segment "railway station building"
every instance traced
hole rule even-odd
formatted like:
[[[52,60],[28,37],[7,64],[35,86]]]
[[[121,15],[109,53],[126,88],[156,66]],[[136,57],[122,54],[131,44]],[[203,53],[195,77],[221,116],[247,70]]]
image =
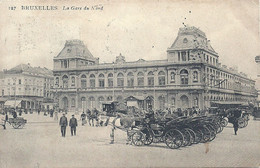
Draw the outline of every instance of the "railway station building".
[[[112,63],[99,63],[99,58],[92,55],[82,41],[78,40],[70,40],[66,41],[65,46],[57,56],[53,58],[54,64],[53,74],[54,76],[54,84],[53,88],[54,98],[62,109],[81,111],[86,109],[101,108],[103,102],[110,101],[127,101],[134,106],[138,106],[144,109],[151,107],[156,110],[168,108],[174,110],[179,108],[184,109],[194,107],[200,109],[204,109],[215,104],[223,104],[227,103],[242,104],[255,103],[257,95],[255,87],[255,81],[250,79],[245,73],[238,72],[236,68],[229,68],[219,62],[219,55],[212,47],[204,32],[195,27],[185,27],[179,29],[178,35],[173,43],[168,49],[163,60],[145,60],[141,58],[138,61],[128,62],[122,54],[119,54]]]

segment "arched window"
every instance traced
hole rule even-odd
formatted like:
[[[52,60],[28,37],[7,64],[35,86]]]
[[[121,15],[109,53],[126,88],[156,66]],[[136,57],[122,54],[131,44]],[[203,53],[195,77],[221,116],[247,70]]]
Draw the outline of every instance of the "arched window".
[[[123,101],[123,97],[122,96],[118,96],[117,99],[118,102],[122,102]]]
[[[73,97],[71,100],[71,107],[75,107],[75,99]]]
[[[95,76],[96,75],[92,74],[90,76],[90,86],[91,88],[95,88]]]
[[[148,75],[148,86],[154,86],[154,76],[153,72],[149,72]]]
[[[110,73],[108,75],[108,87],[113,87],[113,75],[114,74]]]
[[[158,98],[159,102],[159,108],[160,110],[164,110],[165,108],[165,97],[163,96],[161,96]]]
[[[132,72],[129,72],[127,75],[127,86],[129,87],[133,87],[134,85],[134,76]]]
[[[198,98],[196,98],[198,97],[194,98],[194,107],[198,107],[199,101],[198,103]]]
[[[187,43],[188,42],[187,38],[184,38],[183,41],[183,43]]]
[[[171,107],[175,107],[175,97],[172,97],[171,100]]]
[[[183,70],[182,69],[180,73],[181,83],[183,85],[187,85],[188,83],[188,71],[184,69]]]
[[[112,101],[113,99],[113,97],[112,96],[108,96],[107,99],[107,101]]]
[[[101,74],[99,76],[99,87],[104,88],[104,76],[105,75]]]
[[[119,87],[123,87],[124,85],[124,75],[121,73],[120,72],[117,76],[117,86]]]
[[[90,97],[89,99],[90,105],[90,109],[96,108],[95,107],[95,98],[94,97]]]
[[[144,86],[144,76],[143,72],[139,72],[137,75],[138,86]]]
[[[193,73],[193,82],[198,82],[198,73],[199,72],[195,71]]]
[[[59,77],[56,77],[55,82],[55,86],[58,87],[59,87]],[[27,83],[27,82],[26,81],[26,83]]]
[[[161,71],[158,73],[158,81],[160,86],[165,85],[165,72]]]
[[[102,108],[102,104],[104,101],[104,97],[102,96],[98,98],[98,106],[101,110]]]
[[[74,87],[75,85],[75,77],[73,75],[71,78],[71,86]]]
[[[176,82],[175,81],[175,72],[171,72],[170,77],[172,83]]]
[[[68,88],[68,76],[66,75],[65,74],[62,78],[63,84],[63,88]]]
[[[87,86],[86,77],[87,76],[83,74],[81,77],[81,88],[86,88]]]

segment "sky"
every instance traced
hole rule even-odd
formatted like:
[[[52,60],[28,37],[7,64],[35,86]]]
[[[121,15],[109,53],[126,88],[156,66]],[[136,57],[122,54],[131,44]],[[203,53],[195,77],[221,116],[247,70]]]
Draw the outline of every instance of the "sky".
[[[259,0],[201,0],[197,1],[187,0],[182,1],[178,0],[164,0],[120,1],[116,0],[96,1],[71,1],[67,0],[49,1],[11,1],[1,0],[0,5],[0,70],[5,69],[9,69],[21,63],[29,63],[33,66],[39,66],[53,69],[53,57],[58,55],[64,46],[66,40],[79,39],[83,41],[93,55],[100,58],[100,62],[113,62],[120,53],[126,58],[126,61],[134,61],[139,59],[152,60],[167,59],[167,48],[171,46],[177,36],[179,28],[185,25],[198,27],[205,33],[215,51],[219,54],[220,63],[229,67],[237,66],[238,70],[246,73],[254,79],[256,76],[256,64],[254,60],[255,56],[260,55],[259,16]],[[33,10],[21,10],[21,5],[34,5],[57,6],[58,10],[51,11]],[[103,10],[63,10],[63,6],[71,8],[72,6],[81,7],[90,7],[96,5],[103,6]],[[9,10],[9,6],[16,6],[16,10]]]

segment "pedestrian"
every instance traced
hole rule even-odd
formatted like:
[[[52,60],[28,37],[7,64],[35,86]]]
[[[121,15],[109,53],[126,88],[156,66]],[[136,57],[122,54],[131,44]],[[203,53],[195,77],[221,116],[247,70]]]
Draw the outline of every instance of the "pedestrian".
[[[65,113],[63,113],[63,115],[60,119],[60,123],[59,123],[61,127],[62,138],[63,137],[65,137],[66,133],[66,128],[68,123],[67,122],[67,116],[66,118]]]
[[[22,110],[20,108],[19,110],[19,116],[23,115],[22,114]]]
[[[237,135],[238,127],[238,122],[239,118],[234,117],[233,123],[234,131],[235,135]]]
[[[38,115],[40,115],[40,108],[38,108]]]
[[[54,116],[54,120],[57,121],[58,121],[58,113],[55,109]]]
[[[86,115],[83,110],[83,113],[81,115],[82,123],[82,125],[83,127],[85,123],[86,125]]]
[[[73,136],[77,135],[76,134],[77,120],[74,116],[73,114],[72,117],[69,122],[69,126],[71,127],[71,136],[75,135]]]

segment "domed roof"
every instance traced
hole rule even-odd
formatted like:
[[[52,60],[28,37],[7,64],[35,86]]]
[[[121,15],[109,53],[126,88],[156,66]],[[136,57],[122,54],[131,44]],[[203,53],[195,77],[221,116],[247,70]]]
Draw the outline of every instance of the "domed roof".
[[[67,40],[64,47],[60,53],[53,59],[59,59],[76,58],[80,58],[89,60],[93,60],[95,59],[88,49],[81,40]]]

